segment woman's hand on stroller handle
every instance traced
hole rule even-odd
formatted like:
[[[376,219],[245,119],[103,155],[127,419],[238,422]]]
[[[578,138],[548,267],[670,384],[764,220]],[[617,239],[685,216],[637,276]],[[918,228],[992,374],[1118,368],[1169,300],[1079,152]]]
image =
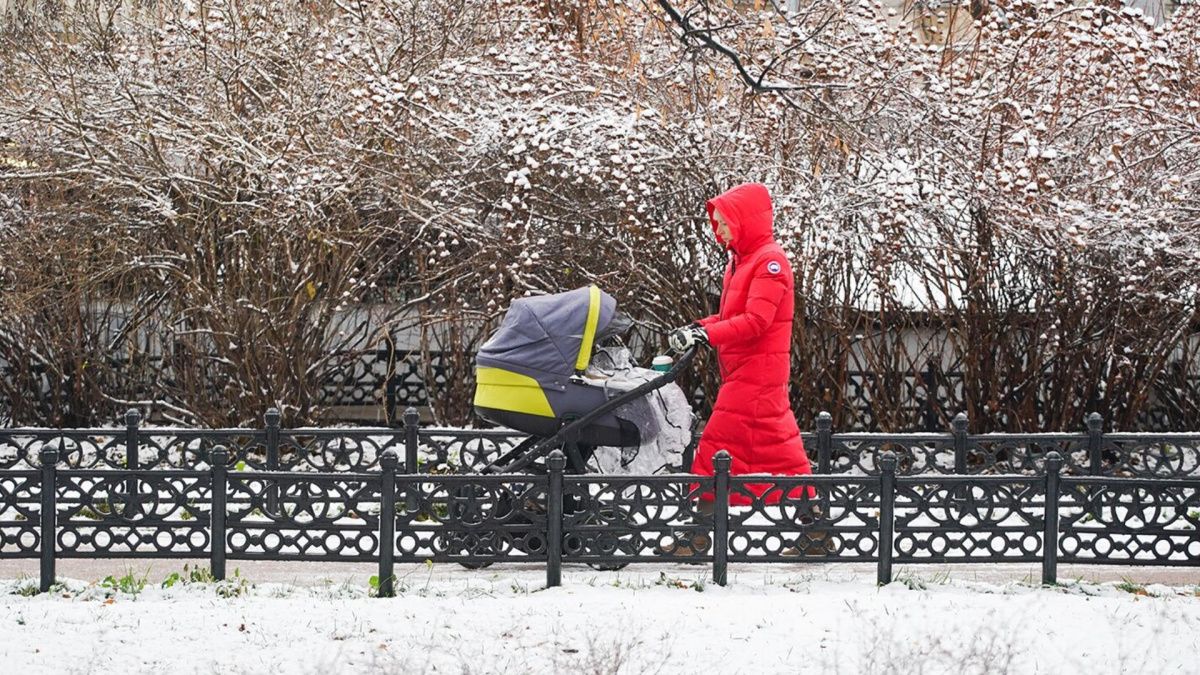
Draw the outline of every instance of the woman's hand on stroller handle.
[[[702,344],[707,346],[708,342],[708,337],[706,331],[701,327],[695,324],[690,324],[687,326],[681,327],[674,330],[668,335],[668,345],[673,351],[681,353],[689,349]]]

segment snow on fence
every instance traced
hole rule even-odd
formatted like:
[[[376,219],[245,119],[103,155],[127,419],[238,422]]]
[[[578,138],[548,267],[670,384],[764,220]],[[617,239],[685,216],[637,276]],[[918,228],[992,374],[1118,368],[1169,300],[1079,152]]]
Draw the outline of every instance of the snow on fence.
[[[611,570],[633,563],[674,560],[711,564],[714,580],[724,584],[728,563],[840,561],[875,563],[881,584],[891,581],[893,564],[948,562],[1042,562],[1044,582],[1054,582],[1058,563],[1200,566],[1200,434],[1103,434],[1095,416],[1083,434],[969,434],[961,417],[946,434],[834,434],[824,414],[815,433],[805,437],[819,475],[802,477],[730,476],[726,459],[712,478],[675,473],[647,476],[566,474],[560,454],[531,475],[483,475],[472,471],[523,439],[511,432],[422,428],[411,411],[404,429],[282,429],[273,410],[262,429],[187,430],[143,427],[133,411],[124,430],[0,429],[0,558],[41,558],[41,588],[52,585],[56,561],[63,558],[209,558],[215,578],[223,578],[227,560],[354,561],[378,564],[381,595],[390,594],[396,562],[445,562],[480,568],[498,562],[535,562],[546,565],[548,585],[558,584],[564,562]],[[696,506],[703,493],[715,495],[711,514]]]

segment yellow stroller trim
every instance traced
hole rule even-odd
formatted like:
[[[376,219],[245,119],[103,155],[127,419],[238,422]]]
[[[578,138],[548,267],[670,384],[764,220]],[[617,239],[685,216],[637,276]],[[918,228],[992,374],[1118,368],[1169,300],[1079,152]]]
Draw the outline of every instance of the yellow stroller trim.
[[[576,371],[580,373],[586,370],[589,365],[601,308],[601,292],[597,286],[593,285],[589,289],[589,307],[581,343],[575,366]]]
[[[474,402],[476,407],[515,412],[545,417],[556,417],[544,391],[534,378],[503,369],[491,367],[477,367],[476,372],[477,384]]]

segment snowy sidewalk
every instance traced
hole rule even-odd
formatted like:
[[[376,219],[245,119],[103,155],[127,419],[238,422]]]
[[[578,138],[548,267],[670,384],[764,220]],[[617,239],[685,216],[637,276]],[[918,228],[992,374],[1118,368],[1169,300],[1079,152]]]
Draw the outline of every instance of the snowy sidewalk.
[[[616,573],[566,566],[563,588],[544,590],[542,569],[510,565],[474,572],[443,564],[398,568],[398,598],[368,598],[371,566],[239,565],[241,577],[219,584],[178,581],[163,589],[162,581],[183,562],[132,563],[107,561],[112,583],[69,581],[49,595],[24,596],[37,580],[0,581],[0,664],[10,673],[411,673],[585,672],[590,673],[756,672],[773,673],[1194,673],[1200,645],[1200,579],[1194,571],[1170,570],[1191,577],[1191,584],[1079,583],[1063,570],[1064,586],[1045,590],[1022,581],[1027,566],[951,568],[910,567],[897,569],[897,582],[881,589],[873,584],[873,566],[825,565],[731,566],[728,588],[712,586],[705,566],[636,566]],[[287,567],[296,581],[276,576]]]
[[[244,577],[255,583],[274,582],[305,586],[335,583],[363,584],[378,571],[377,563],[292,562],[229,560],[227,566],[230,574],[238,568]],[[134,571],[156,583],[185,566],[207,568],[209,559],[115,559],[67,558],[56,561],[59,578],[93,580]],[[1059,581],[1124,582],[1185,586],[1200,585],[1200,568],[1104,565],[1058,564]],[[959,580],[1036,583],[1041,577],[1041,567],[1038,563],[970,564],[944,564],[894,565],[894,577],[916,576],[933,579],[947,577]],[[729,579],[813,575],[832,575],[870,582],[875,581],[876,563],[809,563],[729,564]],[[434,579],[440,581],[459,580],[465,583],[501,573],[519,574],[534,586],[545,584],[544,565],[537,563],[506,563],[483,570],[468,570],[456,564],[442,563],[434,566]],[[563,582],[586,580],[592,577],[643,575],[655,576],[661,571],[698,577],[711,572],[711,565],[634,564],[619,572],[598,572],[584,565],[568,563],[563,566]],[[39,576],[38,559],[0,559],[0,581]],[[400,577],[429,571],[424,564],[395,563],[396,576]]]

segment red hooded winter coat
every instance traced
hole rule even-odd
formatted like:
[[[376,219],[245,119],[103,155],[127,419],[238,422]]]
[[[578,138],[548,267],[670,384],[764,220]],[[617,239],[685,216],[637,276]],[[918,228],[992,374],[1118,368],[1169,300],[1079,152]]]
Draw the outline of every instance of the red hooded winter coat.
[[[794,307],[794,277],[786,255],[773,237],[773,207],[767,188],[759,183],[742,184],[707,202],[707,212],[715,233],[714,208],[720,211],[729,225],[731,258],[724,275],[719,313],[700,320],[718,357],[722,382],[712,414],[704,429],[692,466],[694,474],[713,475],[713,456],[722,448],[732,455],[731,474],[811,475],[812,471],[789,400],[790,354]],[[749,487],[761,497],[770,485],[756,484]],[[767,503],[777,503],[781,494],[776,490],[767,495]],[[732,495],[731,504],[749,504],[745,496]],[[701,497],[711,501],[711,493]]]

